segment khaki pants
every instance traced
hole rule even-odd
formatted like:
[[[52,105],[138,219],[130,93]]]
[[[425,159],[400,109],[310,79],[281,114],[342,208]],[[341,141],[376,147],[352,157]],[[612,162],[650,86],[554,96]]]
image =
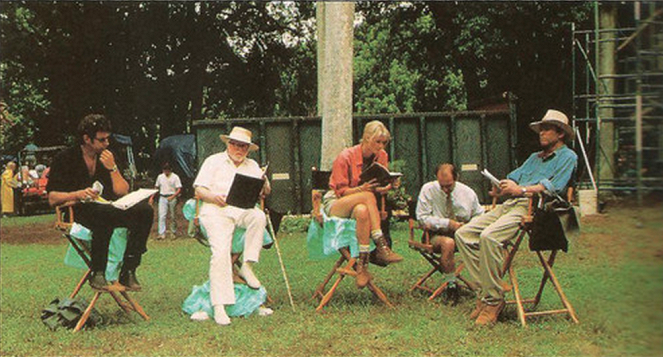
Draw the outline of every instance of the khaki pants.
[[[455,238],[458,249],[472,281],[477,282],[479,286],[478,297],[489,303],[495,303],[504,299],[504,293],[501,287],[501,278],[500,274],[504,260],[503,243],[514,238],[519,226],[522,217],[527,214],[529,198],[514,198],[507,201],[489,212],[474,218],[456,232]]]

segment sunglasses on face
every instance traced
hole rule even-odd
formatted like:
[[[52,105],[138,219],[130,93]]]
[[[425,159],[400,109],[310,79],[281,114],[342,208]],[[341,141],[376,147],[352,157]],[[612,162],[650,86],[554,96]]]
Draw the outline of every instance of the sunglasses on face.
[[[100,142],[109,142],[110,138],[110,136],[106,136],[104,137],[100,137],[102,138],[95,137],[94,139]]]
[[[239,149],[245,150],[249,148],[249,144],[238,142],[230,140],[228,143],[233,146]]]

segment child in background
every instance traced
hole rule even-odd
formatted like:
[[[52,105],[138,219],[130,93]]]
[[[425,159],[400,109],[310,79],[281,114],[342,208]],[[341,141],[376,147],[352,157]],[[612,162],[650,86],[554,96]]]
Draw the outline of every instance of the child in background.
[[[162,173],[158,175],[155,184],[155,188],[159,189],[158,212],[158,234],[157,239],[164,239],[166,231],[166,218],[167,212],[169,212],[170,220],[170,229],[172,234],[176,235],[175,207],[177,203],[177,198],[180,194],[182,185],[179,177],[177,174],[173,173],[169,162],[165,162],[162,166]],[[153,199],[150,199],[150,204],[152,203]]]

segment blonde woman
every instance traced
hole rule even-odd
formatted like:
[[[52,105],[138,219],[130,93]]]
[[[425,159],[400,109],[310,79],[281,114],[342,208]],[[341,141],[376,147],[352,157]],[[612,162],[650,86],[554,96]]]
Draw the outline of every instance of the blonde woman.
[[[377,206],[376,193],[384,194],[392,188],[391,184],[380,188],[375,181],[359,184],[359,177],[362,171],[370,166],[373,162],[377,162],[388,168],[388,154],[384,149],[391,138],[390,134],[384,124],[376,120],[366,124],[360,144],[343,150],[334,160],[329,184],[330,190],[323,198],[323,208],[328,216],[332,216],[344,218],[352,218],[356,220],[356,231],[360,254],[357,269],[356,285],[360,288],[365,287],[372,278],[368,270],[368,262],[370,250],[370,239],[374,241],[377,251],[374,258],[385,265],[402,261],[402,257],[390,249],[380,227],[380,213]]]

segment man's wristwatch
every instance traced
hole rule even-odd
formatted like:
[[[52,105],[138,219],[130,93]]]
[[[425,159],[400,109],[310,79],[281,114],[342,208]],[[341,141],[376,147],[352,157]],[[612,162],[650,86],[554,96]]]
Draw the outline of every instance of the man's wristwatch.
[[[522,194],[524,197],[527,193],[527,189],[526,187],[522,187]]]
[[[119,170],[118,169],[117,165],[114,165],[110,170],[111,172],[115,172]]]

